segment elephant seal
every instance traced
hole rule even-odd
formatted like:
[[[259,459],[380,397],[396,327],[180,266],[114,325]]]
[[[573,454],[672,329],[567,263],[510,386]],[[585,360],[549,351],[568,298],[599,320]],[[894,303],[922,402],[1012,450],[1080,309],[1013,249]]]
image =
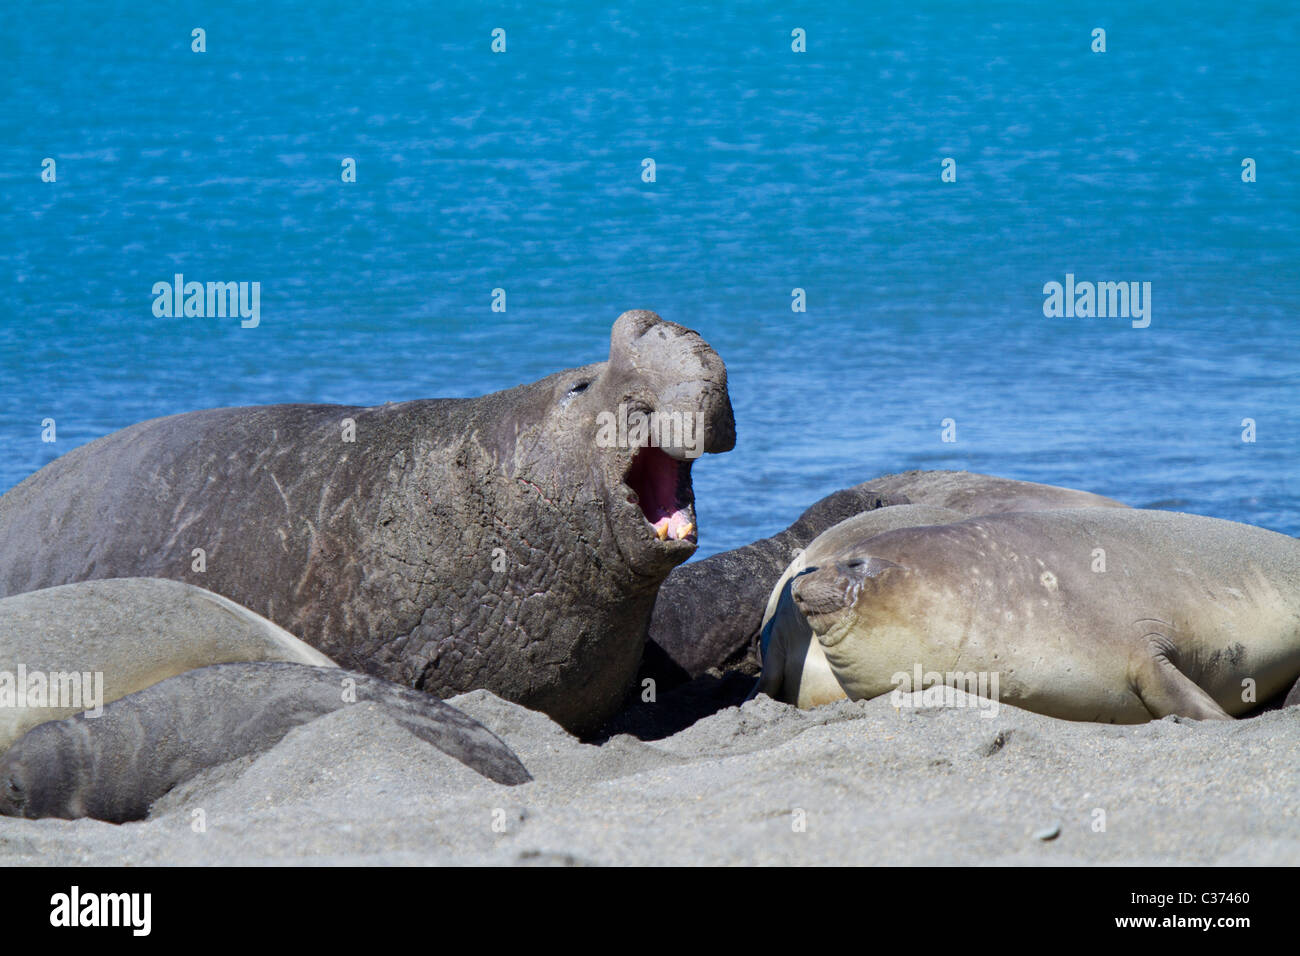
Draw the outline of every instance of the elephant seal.
[[[330,668],[333,662],[280,627],[221,596],[190,584],[155,578],[128,578],[82,582],[29,592],[0,600],[0,752],[34,725],[95,708],[180,673],[212,664],[245,661],[284,661]]]
[[[511,786],[533,779],[516,756],[502,741],[475,720],[433,697],[362,673],[297,664],[257,662],[213,665],[168,679],[109,704],[97,719],[82,715],[43,724],[29,731],[0,758],[0,814],[28,818],[92,818],[117,823],[144,819],[151,805],[175,786],[207,768],[270,749],[295,727],[355,702],[376,701],[404,728],[487,778]]]
[[[890,505],[922,504],[951,509],[968,516],[1001,512],[1083,507],[1127,508],[1123,503],[1088,492],[962,471],[911,471],[879,477],[834,493],[816,502],[785,530],[767,539],[676,568],[661,586],[648,631],[648,642],[640,679],[654,679],[660,689],[685,682],[712,669],[736,669],[756,676],[763,668],[758,644],[763,606],[797,550],[805,547],[818,535],[839,522],[859,513]]]
[[[742,547],[676,568],[661,586],[649,625],[646,652],[639,679],[652,678],[660,690],[682,684],[715,668],[759,673],[756,649],[761,624],[763,603],[774,582],[796,552],[827,528],[851,516],[896,503],[865,484],[835,492],[811,505],[784,531]]]
[[[1090,508],[981,516],[954,524],[892,530],[845,549],[819,569],[793,580],[792,598],[813,629],[834,675],[851,699],[872,698],[908,683],[912,674],[924,671],[926,683],[957,681],[970,692],[977,677],[997,678],[995,699],[1053,717],[1132,724],[1173,714],[1199,719],[1229,719],[1282,692],[1300,675],[1300,541],[1264,529],[1201,516],[1159,511]]]
[[[753,693],[761,693],[806,710],[847,696],[831,671],[807,621],[795,606],[790,593],[792,581],[806,571],[816,570],[828,561],[835,561],[839,553],[876,535],[897,528],[945,524],[963,520],[965,516],[951,509],[922,505],[897,505],[856,515],[829,528],[812,541],[790,564],[772,590],[763,618],[761,636],[763,671]]]
[[[630,311],[613,323],[608,360],[475,399],[420,400],[379,406],[284,405],[199,411],[144,422],[78,447],[0,497],[0,595],[93,578],[138,575],[173,578],[201,585],[267,617],[342,664],[441,696],[482,688],[550,716],[576,734],[595,728],[618,708],[636,674],[658,585],[697,548],[691,465],[700,452],[727,452],[736,442],[725,365],[699,334],[646,311]]]
[[[1072,508],[1129,508],[1126,504],[1094,493],[1063,487],[962,471],[938,470],[914,470],[873,479],[869,484],[880,493],[896,497],[903,494],[910,503],[947,508],[972,516],[1017,511],[1030,511]]]

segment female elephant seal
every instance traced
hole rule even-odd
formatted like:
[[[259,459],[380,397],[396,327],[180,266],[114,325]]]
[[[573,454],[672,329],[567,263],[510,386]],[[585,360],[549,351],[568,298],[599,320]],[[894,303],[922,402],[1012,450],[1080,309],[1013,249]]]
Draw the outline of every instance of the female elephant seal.
[[[99,717],[78,716],[40,725],[26,734],[0,758],[0,815],[29,817],[92,818],[117,823],[143,819],[154,802],[181,782],[210,767],[270,749],[293,728],[355,702],[376,701],[400,726],[496,783],[515,785],[533,779],[511,750],[481,724],[435,698],[365,674],[286,663],[236,663],[206,667],[177,676],[109,704]]]
[[[905,495],[909,502],[947,508],[972,516],[1017,511],[1075,508],[1129,508],[1127,504],[1094,493],[1071,488],[963,471],[941,470],[914,470],[882,476],[870,482],[871,487],[880,493],[892,496]]]
[[[791,596],[814,630],[836,679],[852,699],[873,698],[900,686],[916,669],[974,688],[977,675],[997,675],[1000,701],[1063,719],[1134,723],[1168,715],[1228,719],[1285,690],[1300,673],[1300,541],[1255,527],[1189,514],[1125,509],[1081,509],[998,514],[947,525],[891,530],[840,552],[835,562],[794,580]]]
[[[479,688],[548,714],[577,734],[594,729],[617,709],[636,673],[658,585],[696,549],[691,463],[700,453],[729,451],[736,438],[724,363],[697,333],[645,311],[630,311],[613,323],[608,360],[475,399],[413,401],[374,407],[287,405],[209,410],[152,420],[107,436],[60,457],[0,498],[0,595],[93,578],[135,575],[169,577],[201,585],[273,620],[340,663],[442,696]]]
[[[1127,508],[1121,502],[1085,491],[962,471],[912,471],[882,476],[836,492],[814,503],[786,530],[746,546],[683,565],[672,572],[661,587],[650,625],[646,657],[640,677],[654,679],[662,690],[719,667],[757,675],[763,666],[757,648],[764,604],[794,553],[832,526],[859,513],[892,505],[919,504],[950,509],[968,517],[1001,512],[1084,507]]]
[[[212,664],[245,661],[283,661],[325,667],[335,666],[328,658],[273,623],[223,597],[193,585],[156,578],[129,578],[83,582],[34,591],[0,600],[0,752],[34,725],[98,707],[175,675]]]
[[[806,710],[847,696],[831,671],[807,621],[795,606],[790,594],[792,582],[799,576],[836,560],[839,553],[883,532],[900,528],[949,523],[963,520],[964,515],[950,509],[920,505],[897,505],[855,515],[829,528],[810,543],[790,564],[771,592],[763,618],[761,633],[763,671],[754,690]]]

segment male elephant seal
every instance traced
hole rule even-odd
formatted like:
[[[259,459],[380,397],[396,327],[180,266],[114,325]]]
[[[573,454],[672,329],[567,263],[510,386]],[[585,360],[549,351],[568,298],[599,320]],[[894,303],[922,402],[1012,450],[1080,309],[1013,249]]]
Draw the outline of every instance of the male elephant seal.
[[[129,578],[83,582],[25,593],[0,600],[0,752],[34,725],[97,707],[175,675],[212,664],[242,661],[284,661],[326,667],[334,666],[328,658],[273,623],[223,597],[193,585],[156,578]]]
[[[436,698],[362,673],[285,663],[239,663],[209,666],[174,677],[109,704],[97,719],[82,715],[40,725],[26,734],[0,758],[0,815],[29,817],[92,818],[117,823],[143,819],[154,802],[180,783],[207,768],[270,749],[295,727],[355,702],[377,701],[403,728],[491,780],[512,786],[532,779],[511,749],[482,725]]]
[[[767,539],[676,568],[662,585],[649,628],[649,643],[640,678],[654,678],[660,689],[696,677],[713,668],[732,668],[757,675],[763,666],[757,646],[764,604],[797,550],[806,547],[815,537],[842,520],[863,512],[890,505],[922,504],[951,509],[966,516],[1054,508],[1097,507],[1126,508],[1122,503],[1089,492],[962,471],[912,471],[880,477],[834,493],[810,506],[789,528]]]
[[[761,637],[763,669],[755,691],[807,710],[847,696],[831,671],[806,619],[795,606],[790,593],[793,580],[807,571],[817,570],[828,561],[835,562],[840,552],[883,532],[899,528],[951,523],[963,520],[964,515],[950,509],[921,505],[897,505],[856,515],[829,528],[812,541],[790,564],[771,592],[763,618]]]
[[[916,670],[972,690],[977,676],[998,677],[998,700],[1065,719],[1133,723],[1170,715],[1226,719],[1282,692],[1300,675],[1300,540],[1258,528],[1189,514],[1125,509],[1079,509],[992,515],[947,525],[891,530],[838,553],[836,561],[794,580],[791,596],[813,629],[836,678],[852,699],[871,698],[905,685]]]
[[[690,471],[694,455],[732,449],[736,437],[724,363],[697,333],[641,310],[623,313],[613,325],[608,360],[476,399],[422,400],[372,407],[289,405],[209,410],[152,420],[106,436],[59,458],[0,498],[0,595],[92,578],[132,575],[168,577],[199,584],[273,620],[340,663],[442,696],[479,688],[548,714],[577,734],[595,728],[618,707],[637,671],[655,593],[667,573],[695,551],[695,516]]]

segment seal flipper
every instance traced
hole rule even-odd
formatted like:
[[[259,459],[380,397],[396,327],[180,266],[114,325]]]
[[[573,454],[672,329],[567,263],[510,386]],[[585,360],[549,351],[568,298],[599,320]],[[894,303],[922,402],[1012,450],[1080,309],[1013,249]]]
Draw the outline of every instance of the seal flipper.
[[[1199,720],[1234,720],[1206,691],[1183,674],[1164,654],[1156,653],[1142,664],[1133,681],[1134,689],[1149,712],[1157,719],[1171,715],[1177,715]]]

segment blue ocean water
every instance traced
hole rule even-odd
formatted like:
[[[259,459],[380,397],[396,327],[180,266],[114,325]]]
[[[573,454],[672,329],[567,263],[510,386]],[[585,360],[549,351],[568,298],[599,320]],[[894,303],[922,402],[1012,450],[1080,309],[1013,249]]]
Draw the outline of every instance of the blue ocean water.
[[[210,406],[307,401],[358,403],[483,393],[605,357],[610,323],[625,308],[649,308],[700,331],[728,363],[739,445],[695,468],[702,556],[775,532],[821,495],[879,474],[911,468],[962,468],[1089,489],[1134,504],[1186,509],[1300,534],[1298,302],[1300,298],[1300,14],[1292,4],[821,3],[736,5],[731,11],[643,1],[611,11],[593,3],[66,3],[8,7],[0,37],[0,355],[0,492],[72,447],[145,418]],[[154,317],[152,286],[178,272],[198,281],[261,281],[261,325],[245,330],[236,319]],[[1082,280],[1151,282],[1150,327],[1121,318],[1044,317],[1044,285],[1072,274]],[[58,442],[42,443],[42,419],[56,419]],[[357,182],[341,182],[342,158],[356,159]],[[507,312],[490,311],[495,287],[507,289]],[[43,158],[56,159],[57,182],[41,182]],[[206,30],[206,53],[191,52],[192,29]],[[957,181],[940,181],[944,157],[956,160]],[[491,52],[493,28],[506,30],[506,52]],[[1106,53],[1091,52],[1093,29],[1106,30]],[[792,289],[805,289],[807,312],[792,312]],[[792,52],[792,29],[805,30],[807,53]],[[1245,157],[1256,160],[1257,182],[1241,181]],[[656,182],[641,181],[645,157],[656,161]],[[955,422],[956,442],[941,440],[944,419]],[[1243,419],[1255,421],[1255,442],[1243,442]]]

